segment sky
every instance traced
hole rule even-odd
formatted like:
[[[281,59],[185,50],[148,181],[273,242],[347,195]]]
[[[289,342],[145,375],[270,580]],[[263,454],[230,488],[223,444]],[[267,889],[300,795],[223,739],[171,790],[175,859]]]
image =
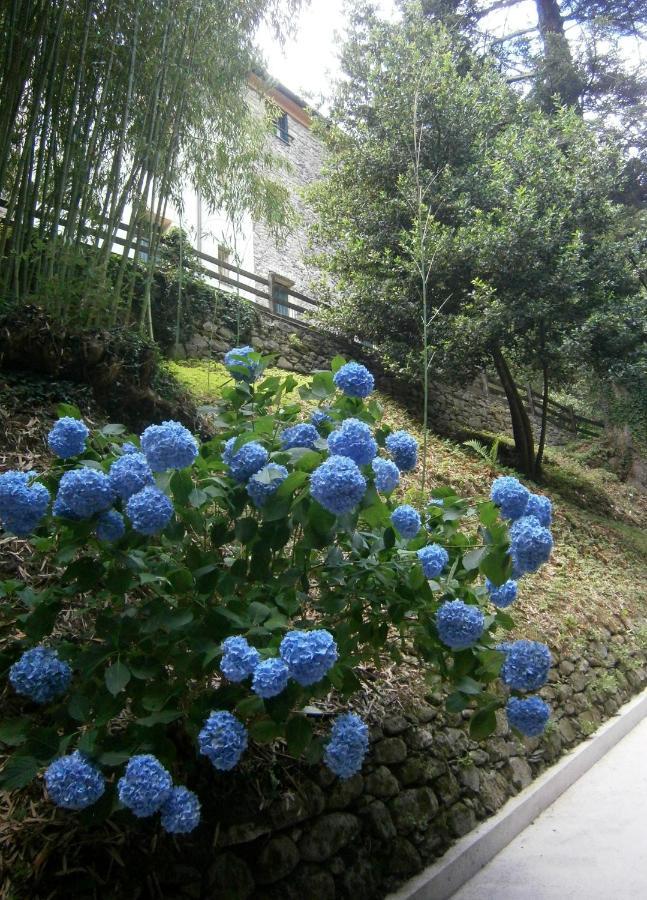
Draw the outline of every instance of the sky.
[[[322,98],[329,94],[331,83],[339,73],[337,54],[341,41],[337,35],[343,35],[347,17],[345,11],[345,0],[310,0],[297,17],[293,36],[288,38],[283,49],[277,42],[269,28],[262,28],[258,35],[258,42],[266,60],[268,70],[272,76],[316,107],[322,106]],[[482,26],[495,35],[502,36],[536,24],[536,9],[534,0],[525,0],[512,8],[501,10],[482,20]],[[395,0],[373,0],[382,16],[392,18],[397,15]],[[638,62],[639,49],[633,41],[627,43],[625,51],[632,61]]]

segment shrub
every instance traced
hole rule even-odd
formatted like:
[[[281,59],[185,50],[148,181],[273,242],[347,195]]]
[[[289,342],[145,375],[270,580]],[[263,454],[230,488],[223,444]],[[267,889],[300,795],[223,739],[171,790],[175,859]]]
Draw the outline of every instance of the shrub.
[[[231,364],[232,379],[217,406],[208,408],[217,436],[200,446],[188,431],[173,421],[147,428],[140,439],[114,424],[88,436],[79,458],[57,458],[41,476],[6,473],[0,517],[7,530],[17,520],[11,504],[30,505],[32,551],[59,574],[30,587],[14,579],[0,583],[4,604],[2,671],[13,686],[16,715],[0,726],[0,739],[14,749],[3,773],[5,788],[23,787],[47,764],[50,799],[69,808],[85,807],[106,792],[105,815],[112,808],[114,792],[136,817],[160,813],[162,826],[176,835],[191,830],[200,819],[200,801],[182,782],[194,780],[198,764],[226,772],[238,765],[250,742],[285,741],[288,752],[312,763],[322,760],[342,779],[360,770],[368,745],[366,725],[353,712],[344,712],[328,727],[310,711],[334,689],[340,706],[358,687],[357,663],[400,657],[403,647],[454,686],[446,702],[451,712],[472,708],[471,734],[479,739],[495,729],[495,710],[504,707],[510,692],[492,690],[505,659],[505,683],[522,695],[545,678],[550,656],[542,644],[498,645],[495,632],[514,623],[491,599],[513,574],[507,522],[490,499],[470,506],[445,487],[424,500],[422,511],[387,495],[399,479],[389,452],[402,470],[414,465],[417,447],[409,435],[382,427],[379,401],[363,396],[371,378],[336,358],[331,371],[318,373],[299,391],[307,403],[325,401],[326,430],[348,436],[348,446],[369,448],[351,459],[310,432],[299,405],[288,399],[296,380],[263,375],[267,360],[245,347],[245,365]],[[84,431],[68,424],[54,427],[74,436]],[[39,496],[57,497],[50,512]],[[535,677],[522,679],[530,658]],[[80,417],[67,405],[60,415]]]

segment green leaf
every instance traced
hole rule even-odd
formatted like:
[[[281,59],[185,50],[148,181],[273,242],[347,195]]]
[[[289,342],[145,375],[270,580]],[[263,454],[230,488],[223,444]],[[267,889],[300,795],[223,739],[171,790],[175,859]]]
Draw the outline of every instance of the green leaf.
[[[396,541],[396,537],[395,530],[390,526],[384,530],[383,541],[385,549],[392,549],[395,545]]]
[[[499,519],[499,508],[491,501],[486,501],[477,505],[478,510],[479,520],[485,527],[490,527]]]
[[[0,724],[0,741],[8,746],[18,746],[26,740],[27,736],[28,720],[21,718],[7,719]]]
[[[341,355],[337,355],[332,359],[331,366],[332,374],[336,374],[342,366],[346,364],[346,360]]]
[[[13,755],[8,761],[0,775],[0,784],[2,784],[3,789],[8,791],[21,789],[28,785],[37,775],[40,767],[38,760],[31,756],[27,756]]]
[[[288,749],[291,754],[296,757],[301,756],[308,746],[312,738],[313,731],[312,724],[309,719],[302,715],[296,715],[289,719],[286,725],[285,733]]]
[[[475,712],[470,721],[470,736],[476,740],[482,740],[494,732],[496,728],[496,720],[495,711],[498,705],[490,704],[484,708]]]
[[[478,682],[470,677],[464,676],[455,684],[455,688],[462,693],[468,695],[477,695],[481,693],[482,689],[482,685]]]
[[[468,571],[474,570],[478,567],[488,551],[488,547],[483,547],[471,550],[464,554],[462,560],[464,569]]]
[[[469,706],[470,700],[463,694],[457,691],[452,693],[447,697],[445,705],[448,712],[456,714],[460,713]]]
[[[59,742],[59,736],[55,727],[49,728],[38,728],[34,729],[29,732],[26,750],[34,757],[43,763],[49,762],[52,758],[58,754]]]
[[[109,424],[100,429],[100,434],[107,437],[114,436],[123,435],[126,431],[126,427],[122,424],[115,423],[113,424]]]
[[[58,417],[63,417],[67,416],[76,419],[83,419],[80,409],[76,405],[65,403],[61,403],[57,405],[56,410]]]
[[[106,686],[113,697],[125,689],[131,678],[131,673],[127,666],[119,660],[106,669],[104,674],[104,678]]]
[[[263,713],[265,708],[262,698],[255,696],[242,699],[236,706],[236,713],[242,717],[246,718]]]
[[[91,702],[88,698],[81,694],[76,693],[71,696],[67,706],[69,716],[76,721],[81,722],[86,722],[90,716],[91,710]]]
[[[185,506],[189,503],[189,499],[194,489],[193,481],[188,471],[182,470],[177,470],[171,478],[170,483],[173,499],[180,505]]]
[[[249,729],[249,733],[251,738],[260,743],[269,743],[280,737],[283,733],[283,727],[278,723],[270,719],[263,719],[251,725]]]
[[[241,543],[246,545],[251,542],[258,532],[258,522],[254,519],[250,517],[238,519],[235,528],[235,536]]]
[[[507,550],[502,547],[497,547],[491,549],[479,564],[479,571],[493,582],[494,586],[501,586],[510,576],[512,568],[512,563]]]
[[[159,710],[161,711],[154,712],[147,716],[136,720],[137,724],[146,727],[152,727],[158,724],[167,724],[174,721],[182,716],[182,712],[175,710]]]
[[[289,497],[308,480],[308,473],[304,471],[292,471],[282,483],[276,492],[275,496],[281,498]]]

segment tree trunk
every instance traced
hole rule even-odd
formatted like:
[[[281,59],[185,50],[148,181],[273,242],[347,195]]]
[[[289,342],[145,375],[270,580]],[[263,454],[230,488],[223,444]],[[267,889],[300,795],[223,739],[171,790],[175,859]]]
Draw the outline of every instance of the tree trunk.
[[[558,0],[535,0],[539,30],[543,45],[543,60],[539,73],[539,79],[542,105],[548,112],[555,107],[555,95],[559,103],[579,108],[582,84],[574,63],[569,43],[566,37]]]
[[[549,394],[549,387],[548,368],[545,362],[542,367],[543,379],[542,406],[541,425],[540,438],[534,468],[536,477],[541,476],[544,450],[545,446],[547,426],[547,413]]]
[[[534,477],[535,465],[534,443],[532,425],[509,368],[499,348],[495,348],[492,352],[492,357],[509,405],[518,464],[520,471],[530,477]]]

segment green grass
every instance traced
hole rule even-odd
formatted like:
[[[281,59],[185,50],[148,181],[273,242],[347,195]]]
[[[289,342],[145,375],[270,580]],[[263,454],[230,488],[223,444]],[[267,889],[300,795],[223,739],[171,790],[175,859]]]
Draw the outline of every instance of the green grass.
[[[539,486],[527,481],[529,489],[540,490],[552,498],[555,511],[554,527],[555,547],[550,561],[538,574],[523,579],[515,612],[519,633],[551,642],[558,646],[595,634],[600,627],[619,623],[639,636],[647,616],[647,497],[603,470],[588,468],[563,450],[549,449],[546,461],[545,484]],[[429,488],[449,484],[468,498],[482,498],[488,495],[492,479],[503,467],[495,468],[470,450],[449,440],[431,434],[428,455]],[[168,364],[169,370],[202,402],[215,399],[228,378],[224,367],[214,362],[184,361]],[[387,422],[394,427],[406,428],[422,439],[420,423],[390,397],[380,396]],[[418,488],[419,471],[404,479],[405,492],[414,497]],[[511,441],[504,435],[501,439],[504,451]],[[295,375],[300,384],[306,382],[307,377]]]

